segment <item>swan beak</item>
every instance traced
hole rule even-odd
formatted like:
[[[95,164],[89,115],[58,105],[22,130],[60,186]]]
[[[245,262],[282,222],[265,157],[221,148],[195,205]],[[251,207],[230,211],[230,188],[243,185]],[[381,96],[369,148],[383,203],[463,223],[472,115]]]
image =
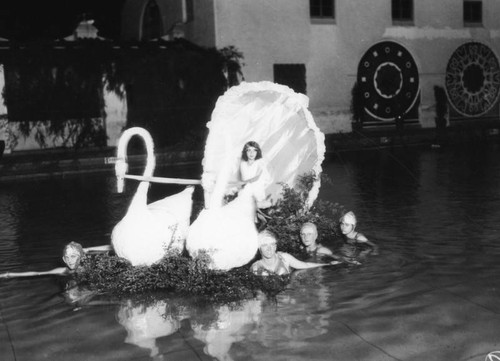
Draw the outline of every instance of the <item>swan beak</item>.
[[[118,193],[122,193],[124,190],[124,178],[122,177],[117,177],[117,191]]]
[[[128,167],[128,165],[124,159],[118,159],[115,165],[115,171],[117,179],[117,192],[121,194],[124,190],[124,177],[127,171]]]

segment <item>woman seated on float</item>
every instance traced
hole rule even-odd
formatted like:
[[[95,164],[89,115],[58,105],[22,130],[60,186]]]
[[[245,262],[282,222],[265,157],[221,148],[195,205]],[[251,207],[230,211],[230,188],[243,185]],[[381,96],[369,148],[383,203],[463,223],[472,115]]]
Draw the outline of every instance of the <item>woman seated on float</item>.
[[[277,245],[277,240],[275,235],[271,231],[264,230],[258,235],[259,251],[261,255],[261,259],[253,263],[250,270],[255,274],[265,276],[273,274],[274,275],[286,275],[291,273],[293,269],[304,269],[315,268],[330,265],[338,264],[341,262],[335,261],[328,263],[321,263],[305,262],[298,260],[288,253],[276,251]]]
[[[251,187],[253,192],[252,192],[256,200],[258,208],[267,208],[272,205],[268,197],[266,197],[265,190],[267,186],[271,183],[271,177],[267,170],[266,165],[262,157],[262,151],[258,143],[254,141],[250,141],[244,144],[242,152],[240,166],[240,174],[241,180],[245,187]]]
[[[300,232],[300,236],[301,240],[305,247],[308,254],[312,256],[333,256],[333,252],[329,249],[317,243],[318,233],[317,228],[315,224],[311,222],[307,222],[302,225]]]
[[[340,255],[334,255],[335,259],[340,259],[346,262],[359,264],[356,258],[361,258],[370,253],[374,255],[378,255],[378,246],[374,243],[368,240],[362,233],[355,231],[357,222],[355,214],[352,211],[348,212],[340,218],[340,225],[341,231],[344,237],[344,243],[339,250]],[[368,250],[362,251],[357,247],[360,245],[365,245],[370,248]]]
[[[81,260],[85,257],[86,253],[93,251],[109,251],[113,248],[109,245],[99,246],[84,248],[77,242],[70,242],[64,247],[62,259],[67,266],[65,267],[60,267],[47,271],[35,272],[37,271],[19,272],[8,272],[0,274],[0,278],[29,277],[33,276],[56,275],[60,275],[65,276],[77,272],[80,266]]]

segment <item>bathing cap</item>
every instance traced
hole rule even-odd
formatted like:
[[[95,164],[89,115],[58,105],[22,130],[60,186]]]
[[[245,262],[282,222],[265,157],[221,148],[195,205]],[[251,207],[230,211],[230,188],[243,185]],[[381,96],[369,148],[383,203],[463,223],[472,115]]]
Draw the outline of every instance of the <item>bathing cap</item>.
[[[351,224],[351,225],[355,226],[357,222],[356,217],[352,211],[350,211],[344,215],[340,220],[347,224]]]
[[[275,244],[277,243],[276,236],[271,231],[265,230],[258,234],[258,246],[260,247],[265,244],[273,243]]]
[[[317,228],[315,224],[311,222],[307,222],[303,224],[301,228],[301,231],[306,228],[309,228],[313,230],[316,234],[318,233]]]

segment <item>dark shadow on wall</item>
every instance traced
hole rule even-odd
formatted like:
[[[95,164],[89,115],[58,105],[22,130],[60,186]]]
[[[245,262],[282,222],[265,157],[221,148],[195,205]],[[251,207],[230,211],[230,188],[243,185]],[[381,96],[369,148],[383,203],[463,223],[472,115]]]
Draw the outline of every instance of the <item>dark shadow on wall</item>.
[[[76,147],[100,146],[106,144],[105,125],[101,120],[97,128],[95,119],[105,119],[103,89],[111,90],[127,100],[127,127],[138,126],[146,128],[152,135],[157,146],[167,147],[182,144],[186,147],[202,144],[205,137],[206,126],[217,99],[241,74],[240,60],[243,55],[233,48],[219,50],[203,48],[182,39],[171,41],[158,40],[144,43],[119,43],[94,39],[84,39],[73,42],[61,41],[32,44],[20,44],[8,43],[9,46],[0,51],[0,63],[4,65],[6,83],[3,93],[8,110],[8,122],[18,122],[24,136],[29,135],[39,122],[44,122],[49,136],[38,139],[42,143],[50,141],[50,137],[63,136],[67,129],[68,121],[78,124],[74,127],[82,134],[75,135],[76,143],[67,142]]]

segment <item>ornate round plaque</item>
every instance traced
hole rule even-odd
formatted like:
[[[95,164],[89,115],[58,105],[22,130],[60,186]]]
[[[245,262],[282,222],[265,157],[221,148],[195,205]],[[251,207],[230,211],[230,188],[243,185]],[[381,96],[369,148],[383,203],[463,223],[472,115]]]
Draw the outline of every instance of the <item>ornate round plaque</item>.
[[[456,49],[449,60],[446,71],[445,85],[449,100],[455,110],[459,113],[466,116],[479,116],[489,111],[494,105],[498,99],[500,86],[500,68],[498,59],[490,48],[483,44],[476,42],[470,42],[463,45]]]
[[[397,116],[409,111],[417,99],[419,88],[419,80],[418,69],[412,56],[404,47],[397,43],[390,41],[384,41],[374,45],[363,55],[358,66],[357,80],[361,90],[365,109],[373,117],[380,120],[392,120]]]

